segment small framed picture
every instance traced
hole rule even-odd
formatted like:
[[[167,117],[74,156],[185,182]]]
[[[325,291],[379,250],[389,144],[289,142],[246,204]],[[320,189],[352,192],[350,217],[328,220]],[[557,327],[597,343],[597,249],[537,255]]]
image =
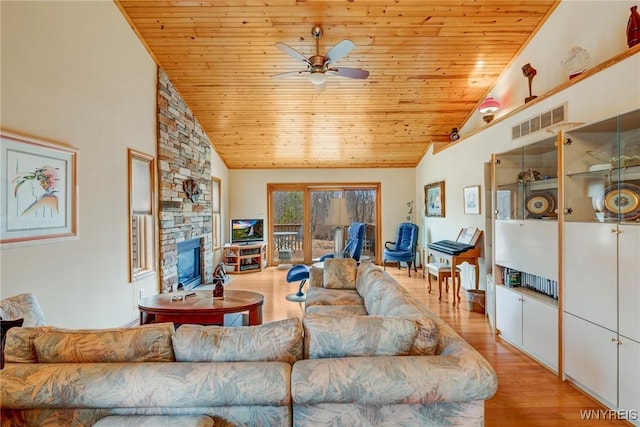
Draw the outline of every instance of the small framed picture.
[[[0,241],[2,245],[18,245],[40,241],[59,239],[77,238],[77,214],[76,149],[51,143],[46,141],[7,132],[3,130],[1,134],[1,156],[2,162],[0,178],[2,182],[0,189],[2,202],[1,206]]]
[[[445,188],[444,181],[434,183],[425,185],[424,187],[425,197],[425,215],[429,217],[445,217]]]
[[[480,214],[481,212],[480,185],[476,186],[471,186],[463,188],[464,213],[467,214]]]

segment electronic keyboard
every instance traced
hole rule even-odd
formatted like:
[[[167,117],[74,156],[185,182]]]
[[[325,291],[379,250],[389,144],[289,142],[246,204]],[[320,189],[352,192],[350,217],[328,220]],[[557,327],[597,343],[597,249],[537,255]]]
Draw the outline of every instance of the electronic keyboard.
[[[451,255],[458,255],[461,253],[474,248],[474,246],[472,245],[462,243],[449,240],[443,240],[427,244],[430,249],[434,250]]]

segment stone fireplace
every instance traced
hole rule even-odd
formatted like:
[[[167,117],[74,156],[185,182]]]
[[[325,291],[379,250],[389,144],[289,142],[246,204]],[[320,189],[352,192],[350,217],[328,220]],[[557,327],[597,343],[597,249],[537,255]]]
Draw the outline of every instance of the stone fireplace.
[[[179,248],[187,247],[186,251],[191,251],[190,256],[195,256],[197,246],[199,261],[181,270],[190,270],[195,266],[199,267],[201,284],[212,281],[213,271],[211,183],[211,145],[207,136],[163,70],[158,67],[158,137],[159,237],[160,244],[159,255],[161,291],[166,292],[178,289],[180,281],[185,280],[184,271],[179,272],[178,264],[181,257]],[[194,185],[200,189],[199,197],[189,197]],[[198,286],[190,282],[188,289]],[[181,256],[185,261],[186,252]]]

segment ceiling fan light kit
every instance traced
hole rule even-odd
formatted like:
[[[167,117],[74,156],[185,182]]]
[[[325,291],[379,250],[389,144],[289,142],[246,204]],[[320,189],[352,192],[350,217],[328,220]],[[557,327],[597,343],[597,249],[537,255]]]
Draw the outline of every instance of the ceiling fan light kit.
[[[316,41],[316,54],[308,58],[300,52],[284,43],[278,42],[274,45],[282,51],[295,59],[305,63],[307,66],[307,70],[281,73],[271,76],[275,79],[287,78],[299,75],[306,75],[318,90],[323,90],[329,76],[336,76],[357,79],[366,79],[370,73],[366,70],[343,67],[330,67],[330,64],[337,61],[348,54],[356,45],[350,40],[346,39],[341,41],[329,50],[325,56],[320,55],[319,41],[323,34],[323,29],[317,25],[312,28],[311,34]]]

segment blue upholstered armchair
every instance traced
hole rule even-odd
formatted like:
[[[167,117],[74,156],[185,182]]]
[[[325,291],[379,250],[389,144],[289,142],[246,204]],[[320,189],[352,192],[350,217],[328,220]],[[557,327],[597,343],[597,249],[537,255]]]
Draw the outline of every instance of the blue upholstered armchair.
[[[361,255],[366,227],[364,223],[352,223],[349,228],[348,234],[349,238],[342,253],[342,258],[353,258],[358,262]],[[308,265],[300,264],[294,266],[287,272],[286,281],[289,283],[300,281],[298,292],[287,295],[286,299],[290,301],[299,302],[305,301],[306,297],[302,290],[304,285],[309,278],[310,274]],[[335,254],[328,254],[321,257],[319,261],[323,261],[328,258],[333,258]]]
[[[353,258],[359,262],[363,246],[365,232],[366,228],[364,223],[353,222],[349,227],[348,232],[348,240],[342,253],[342,258]],[[333,258],[335,254],[327,254],[320,258],[320,262],[328,258]]]
[[[390,241],[385,242],[385,248],[383,252],[383,268],[386,269],[386,261],[396,261],[400,269],[400,262],[406,262],[408,267],[408,272],[409,278],[412,265],[414,266],[414,271],[417,272],[416,259],[416,253],[419,227],[412,223],[400,223],[397,228],[397,235],[395,243]]]

